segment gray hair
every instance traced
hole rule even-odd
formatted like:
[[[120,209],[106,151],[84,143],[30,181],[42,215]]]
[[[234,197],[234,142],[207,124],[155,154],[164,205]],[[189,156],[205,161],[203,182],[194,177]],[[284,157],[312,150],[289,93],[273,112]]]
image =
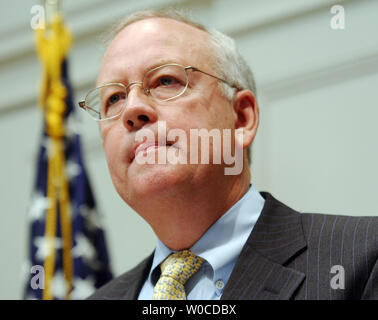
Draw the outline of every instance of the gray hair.
[[[129,15],[114,27],[111,32],[107,36],[106,42],[109,43],[122,30],[127,26],[135,22],[151,18],[169,18],[189,25],[208,33],[210,40],[210,48],[213,52],[213,63],[217,75],[236,87],[250,90],[256,97],[256,87],[254,77],[252,72],[245,60],[241,55],[233,39],[217,30],[207,27],[190,19],[188,14],[171,8],[152,10],[144,10],[135,12]],[[235,90],[223,82],[219,82],[220,89],[224,96],[231,101]],[[247,152],[249,165],[251,162],[249,148]]]

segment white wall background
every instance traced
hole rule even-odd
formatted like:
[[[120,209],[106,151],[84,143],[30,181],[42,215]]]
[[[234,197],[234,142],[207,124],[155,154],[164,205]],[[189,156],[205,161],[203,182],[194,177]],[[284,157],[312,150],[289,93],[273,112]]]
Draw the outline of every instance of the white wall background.
[[[253,181],[259,190],[268,190],[280,200],[301,211],[358,215],[378,215],[378,124],[378,0],[337,1],[325,0],[194,0],[190,1],[148,0],[133,1],[129,0],[62,0],[62,10],[76,41],[70,53],[70,73],[78,101],[92,85],[98,70],[103,51],[99,38],[100,33],[117,19],[136,9],[171,6],[190,9],[194,18],[234,37],[256,76],[261,114],[261,124],[253,150]],[[27,255],[28,220],[26,215],[34,180],[36,152],[41,131],[41,115],[36,102],[41,69],[33,48],[33,31],[30,26],[31,7],[39,1],[22,1],[0,0],[0,204],[0,299],[20,299],[22,294],[25,271],[22,267]],[[103,216],[114,273],[118,275],[130,268],[153,250],[155,237],[148,225],[123,203],[113,188],[101,148],[96,124],[82,114],[82,132],[86,163],[97,199]],[[345,30],[333,30],[330,26],[331,15],[330,8],[337,3],[345,7]]]

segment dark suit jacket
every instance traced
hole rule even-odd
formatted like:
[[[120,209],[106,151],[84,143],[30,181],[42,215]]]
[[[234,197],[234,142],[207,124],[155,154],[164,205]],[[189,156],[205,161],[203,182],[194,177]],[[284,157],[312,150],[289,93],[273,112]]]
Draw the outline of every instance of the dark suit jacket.
[[[262,193],[266,201],[260,216],[253,230],[244,246],[222,295],[221,299],[243,300],[258,299],[378,299],[378,217],[357,217],[315,214],[301,214],[291,209],[274,198],[268,193]],[[91,295],[88,299],[137,299],[140,290],[148,275],[152,263],[153,253],[136,267],[108,283]],[[340,266],[331,272],[331,267]],[[343,277],[345,281],[342,287]]]

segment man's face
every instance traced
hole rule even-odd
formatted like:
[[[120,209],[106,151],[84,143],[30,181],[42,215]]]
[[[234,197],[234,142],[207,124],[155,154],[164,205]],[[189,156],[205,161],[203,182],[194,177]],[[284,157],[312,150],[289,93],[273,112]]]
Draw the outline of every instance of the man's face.
[[[189,159],[190,149],[189,145],[190,129],[225,129],[233,129],[236,116],[229,101],[221,94],[217,80],[198,72],[188,71],[189,87],[183,95],[173,100],[160,102],[145,94],[139,85],[130,86],[125,109],[119,117],[101,123],[100,128],[103,141],[103,145],[112,179],[117,191],[124,200],[139,213],[155,198],[170,194],[183,196],[188,188],[199,188],[206,184],[221,185],[221,180],[224,174],[224,166],[213,164],[173,164],[168,162],[164,164],[140,164],[134,157],[137,144],[135,137],[140,130],[150,129],[158,140],[158,121],[165,121],[166,130],[177,129],[184,130],[188,139],[188,145],[184,146],[179,140],[176,147],[187,149]],[[210,73],[217,74],[212,66],[208,35],[204,32],[188,25],[171,19],[161,18],[155,18],[139,21],[128,26],[119,33],[109,47],[105,55],[96,85],[112,82],[120,82],[126,85],[134,81],[141,81],[145,73],[153,67],[167,63],[175,63],[185,66],[193,66]],[[150,148],[146,153],[156,152],[156,159],[159,148]],[[210,144],[210,160],[212,154]],[[199,158],[202,159],[198,148]]]

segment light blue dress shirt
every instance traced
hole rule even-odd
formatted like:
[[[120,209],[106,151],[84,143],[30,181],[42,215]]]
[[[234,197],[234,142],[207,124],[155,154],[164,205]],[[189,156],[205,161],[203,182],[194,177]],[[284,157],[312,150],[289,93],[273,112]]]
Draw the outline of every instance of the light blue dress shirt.
[[[263,208],[265,201],[252,184],[247,193],[211,226],[206,232],[190,249],[196,255],[202,257],[205,261],[201,268],[189,279],[185,285],[185,289],[188,300],[218,300],[221,296],[233,269],[237,259],[255,224]],[[154,287],[160,276],[160,265],[172,251],[158,239],[150,272],[140,292],[138,300],[151,300]]]

